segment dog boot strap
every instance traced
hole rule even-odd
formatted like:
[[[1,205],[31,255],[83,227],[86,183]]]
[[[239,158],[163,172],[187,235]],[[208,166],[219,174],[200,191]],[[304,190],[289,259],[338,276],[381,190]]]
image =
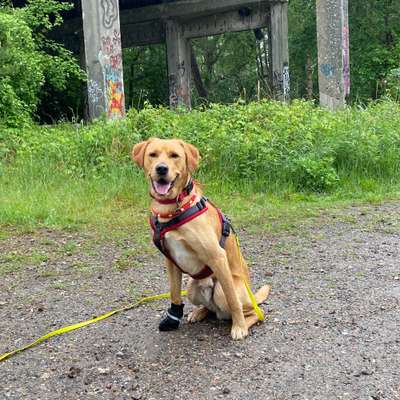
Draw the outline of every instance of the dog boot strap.
[[[167,310],[167,314],[165,318],[161,320],[160,324],[159,325],[159,330],[162,331],[167,331],[174,330],[178,329],[180,321],[181,320],[183,316],[183,312],[184,304],[177,305],[172,303],[171,302],[171,307]]]

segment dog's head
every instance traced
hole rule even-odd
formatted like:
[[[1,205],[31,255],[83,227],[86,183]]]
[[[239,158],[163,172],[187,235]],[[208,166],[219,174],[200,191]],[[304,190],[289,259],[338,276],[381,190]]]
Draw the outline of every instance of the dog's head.
[[[140,167],[144,169],[146,175],[149,179],[152,194],[158,197],[169,199],[177,197],[181,192],[185,186],[191,173],[197,168],[200,157],[197,148],[192,145],[176,139],[168,140],[155,138],[151,138],[134,146],[132,152],[132,158]]]

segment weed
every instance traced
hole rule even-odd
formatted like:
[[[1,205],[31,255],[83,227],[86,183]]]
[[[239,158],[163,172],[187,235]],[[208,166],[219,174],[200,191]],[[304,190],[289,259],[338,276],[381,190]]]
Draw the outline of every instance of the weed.
[[[68,240],[62,247],[62,251],[65,253],[71,253],[75,251],[77,247],[77,245],[75,241],[71,240]]]
[[[47,269],[43,269],[39,271],[39,276],[45,278],[51,278],[56,277],[60,274],[55,270]]]
[[[62,290],[66,290],[66,285],[62,282],[59,281],[54,283],[51,285],[54,289]]]

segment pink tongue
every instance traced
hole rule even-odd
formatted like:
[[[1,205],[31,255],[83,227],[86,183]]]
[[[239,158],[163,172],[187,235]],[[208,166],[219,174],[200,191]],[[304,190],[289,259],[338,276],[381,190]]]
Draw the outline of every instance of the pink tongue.
[[[157,193],[163,195],[164,195],[169,191],[171,184],[172,183],[159,183],[154,181],[154,187]]]

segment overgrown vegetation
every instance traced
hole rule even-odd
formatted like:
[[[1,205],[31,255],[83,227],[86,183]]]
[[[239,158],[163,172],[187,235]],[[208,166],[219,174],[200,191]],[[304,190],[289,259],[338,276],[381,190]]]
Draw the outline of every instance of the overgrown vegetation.
[[[400,64],[400,8],[397,0],[351,0],[349,4],[350,56],[351,91],[349,100],[353,103],[363,103],[385,96],[388,92],[397,96],[400,85],[397,81],[393,79]],[[192,44],[202,80],[205,97],[193,86],[192,95],[195,105],[205,100],[212,102],[231,103],[240,98],[245,101],[254,101],[257,97],[268,98],[271,94],[268,79],[269,67],[266,55],[268,51],[267,29],[255,32],[251,31],[236,33],[231,33],[193,40]],[[291,89],[291,98],[318,99],[318,79],[316,13],[316,0],[289,0],[289,54]],[[165,46],[159,45],[126,50],[127,59],[124,68],[124,78],[128,85],[128,106],[142,107],[145,101],[155,104],[167,104],[168,100]],[[390,89],[397,82],[396,91]],[[258,82],[260,82],[260,91],[258,94]]]
[[[67,96],[72,87],[75,91],[74,96],[79,99],[81,95],[80,85],[85,77],[74,56],[61,45],[48,38],[47,33],[62,23],[61,12],[71,8],[70,4],[53,0],[29,0],[27,6],[19,9],[0,3],[0,125],[13,126],[20,126],[29,123],[33,117],[44,119],[52,118],[49,114],[54,112],[62,96]]]
[[[205,110],[195,110],[190,113],[176,113],[164,108],[147,107],[139,112],[131,110],[126,121],[108,123],[101,121],[89,126],[77,125],[65,125],[2,130],[0,140],[0,223],[20,223],[71,224],[101,221],[110,217],[115,209],[127,216],[141,214],[147,204],[147,191],[143,176],[130,159],[130,150],[134,143],[152,136],[165,137],[180,137],[198,146],[202,155],[202,163],[196,177],[207,183],[207,192],[215,197],[234,196],[239,193],[252,193],[251,197],[279,196],[283,198],[304,198],[317,196],[356,197],[362,193],[376,193],[382,190],[391,191],[397,190],[400,170],[400,104],[389,101],[372,104],[365,109],[351,108],[334,113],[321,109],[311,102],[295,101],[290,105],[274,102],[264,101],[247,105],[213,105]]]

